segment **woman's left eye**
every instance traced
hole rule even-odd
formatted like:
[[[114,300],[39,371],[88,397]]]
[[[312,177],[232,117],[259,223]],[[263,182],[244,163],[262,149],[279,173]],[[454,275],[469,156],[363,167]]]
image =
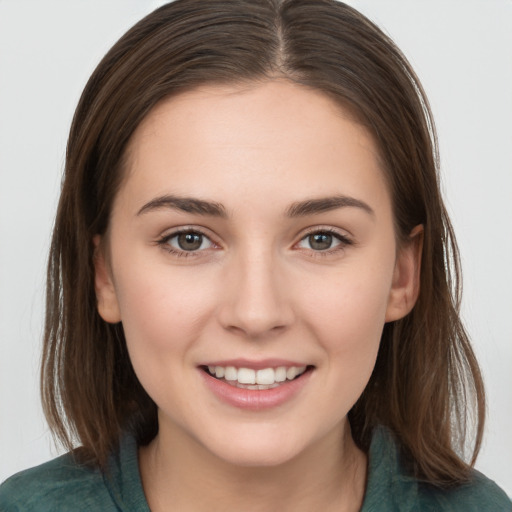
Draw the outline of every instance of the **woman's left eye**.
[[[301,239],[298,245],[300,248],[307,249],[319,252],[320,251],[328,251],[342,245],[350,244],[350,241],[341,235],[326,231],[316,231],[318,232],[311,233]]]
[[[214,245],[212,241],[205,235],[199,232],[193,231],[185,231],[164,237],[160,242],[161,245],[165,245],[168,250],[172,252],[183,253],[189,253],[202,251],[213,247]]]

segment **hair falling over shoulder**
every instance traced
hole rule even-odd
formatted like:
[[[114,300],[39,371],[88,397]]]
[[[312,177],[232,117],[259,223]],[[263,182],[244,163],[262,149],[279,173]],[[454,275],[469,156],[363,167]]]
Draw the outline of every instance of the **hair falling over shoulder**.
[[[459,315],[461,282],[457,244],[440,194],[438,150],[434,123],[425,94],[410,64],[391,40],[369,20],[348,5],[330,0],[177,0],[154,11],[128,31],[105,56],[87,83],[75,113],[68,142],[64,177],[48,263],[46,321],[41,381],[44,411],[54,435],[69,449],[79,444],[79,455],[87,462],[102,466],[124,430],[133,432],[141,445],[150,441],[158,430],[156,407],[137,380],[127,352],[122,325],[103,322],[97,311],[94,278],[94,235],[106,233],[113,201],[122,179],[123,161],[131,135],[150,110],[163,98],[206,84],[263,81],[278,77],[325,93],[353,114],[374,137],[393,202],[397,239],[404,243],[412,229],[421,223],[424,228],[420,292],[418,301],[409,316],[385,326],[375,369],[365,390],[349,414],[354,440],[366,450],[371,432],[378,424],[389,427],[400,441],[412,474],[439,487],[465,482],[479,450],[483,431],[485,403],[481,373]],[[466,464],[463,454],[472,439],[472,462]]]

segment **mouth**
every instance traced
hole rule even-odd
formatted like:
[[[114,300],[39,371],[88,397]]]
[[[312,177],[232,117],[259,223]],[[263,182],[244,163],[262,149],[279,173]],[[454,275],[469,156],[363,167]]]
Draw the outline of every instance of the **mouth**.
[[[267,390],[279,387],[289,382],[299,379],[308,372],[312,371],[314,367],[310,365],[306,366],[281,366],[256,369],[241,367],[229,366],[205,365],[200,368],[211,377],[224,382],[229,385],[240,389],[257,390]]]

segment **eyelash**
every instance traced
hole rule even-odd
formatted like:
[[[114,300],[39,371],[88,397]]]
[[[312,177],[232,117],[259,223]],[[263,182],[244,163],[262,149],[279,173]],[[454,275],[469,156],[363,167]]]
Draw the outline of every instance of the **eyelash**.
[[[320,234],[326,234],[332,236],[340,243],[334,247],[323,250],[304,249],[310,252],[313,257],[328,257],[337,254],[337,253],[346,249],[346,247],[354,245],[354,241],[347,236],[340,233],[336,229],[325,227],[326,228],[318,227],[310,229],[299,241],[296,245],[307,239],[309,236]]]
[[[198,257],[203,250],[189,251],[176,249],[169,244],[170,240],[182,234],[189,234],[198,235],[208,240],[213,246],[218,245],[210,239],[211,238],[199,229],[195,228],[189,228],[185,227],[176,230],[169,234],[164,235],[160,238],[156,242],[158,246],[162,247],[165,251],[177,257]]]
[[[301,238],[294,246],[296,246],[312,235],[323,234],[330,235],[340,243],[335,246],[324,250],[304,249],[300,249],[310,252],[313,257],[327,257],[345,249],[348,246],[354,245],[354,242],[348,237],[331,228],[320,228],[316,227],[307,232]],[[193,250],[189,251],[176,249],[169,244],[169,241],[181,234],[187,234],[198,235],[208,240],[212,245],[216,245],[207,234],[196,228],[189,228],[185,227],[176,230],[169,234],[164,235],[156,241],[156,244],[161,247],[167,252],[172,254],[177,257],[199,257],[204,250]]]

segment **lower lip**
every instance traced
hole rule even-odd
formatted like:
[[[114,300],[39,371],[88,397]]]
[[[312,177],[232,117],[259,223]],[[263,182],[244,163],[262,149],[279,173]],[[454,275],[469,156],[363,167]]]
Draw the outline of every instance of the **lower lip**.
[[[253,410],[260,410],[272,408],[283,404],[293,399],[301,390],[309,380],[312,371],[308,370],[299,377],[291,381],[287,381],[275,388],[264,390],[254,390],[238,388],[209,375],[206,371],[199,369],[208,388],[223,402],[231,406],[242,409]]]

